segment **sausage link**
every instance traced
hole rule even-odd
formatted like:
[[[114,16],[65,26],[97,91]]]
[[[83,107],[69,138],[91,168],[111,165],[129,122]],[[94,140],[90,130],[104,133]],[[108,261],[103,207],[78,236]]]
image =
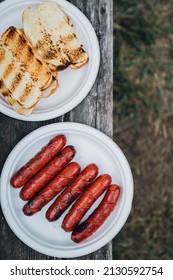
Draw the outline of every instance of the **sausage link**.
[[[108,189],[103,199],[99,205],[87,219],[78,226],[76,227],[72,233],[71,238],[75,243],[79,243],[82,242],[94,234],[101,226],[106,220],[114,209],[119,199],[120,195],[120,187],[115,185],[111,185]]]
[[[65,231],[69,232],[73,230],[78,224],[85,214],[100,195],[110,186],[111,182],[111,177],[107,174],[98,177],[79,198],[72,207],[68,213],[65,217],[62,223],[62,227]]]
[[[97,176],[98,174],[98,167],[94,164],[89,164],[77,177],[58,197],[55,201],[46,212],[46,217],[50,222],[52,221],[56,221],[65,211],[83,192],[92,182]]]
[[[44,167],[33,177],[27,182],[20,192],[20,197],[24,200],[29,200],[40,190],[49,182],[54,178],[57,173],[61,172],[66,165],[72,160],[76,153],[75,147],[71,146],[67,146],[52,160]]]
[[[66,139],[65,135],[58,135],[52,139],[46,146],[42,148],[42,150],[38,153],[22,167],[13,175],[10,181],[11,185],[15,188],[19,188],[21,187],[28,182],[28,180],[32,177],[42,168],[51,160],[55,157],[58,152],[65,146],[67,140]]]
[[[80,171],[80,165],[77,163],[73,162],[68,165],[68,166],[64,168],[62,172],[55,177],[50,183],[39,192],[36,196],[26,203],[23,209],[24,214],[29,216],[34,214],[38,212],[59,193],[77,176]]]

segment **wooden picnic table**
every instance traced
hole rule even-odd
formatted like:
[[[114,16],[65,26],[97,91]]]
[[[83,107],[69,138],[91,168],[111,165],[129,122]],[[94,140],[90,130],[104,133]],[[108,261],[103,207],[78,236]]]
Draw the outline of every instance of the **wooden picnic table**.
[[[38,128],[48,124],[60,122],[76,122],[86,124],[96,128],[111,137],[113,133],[113,97],[112,93],[113,75],[113,68],[112,64],[113,56],[113,0],[70,0],[70,2],[76,6],[88,17],[94,28],[98,37],[101,53],[101,63],[99,73],[96,81],[92,89],[83,102],[70,112],[60,117],[48,121],[36,122],[26,122],[13,119],[0,113],[0,172],[7,157],[10,152],[19,141],[29,133]],[[30,259],[45,260],[54,258],[38,253],[27,246],[15,236],[7,224],[0,209],[0,259],[16,259],[14,260],[23,259],[23,260]],[[93,253],[76,259],[102,260],[112,259],[112,243],[110,243]]]

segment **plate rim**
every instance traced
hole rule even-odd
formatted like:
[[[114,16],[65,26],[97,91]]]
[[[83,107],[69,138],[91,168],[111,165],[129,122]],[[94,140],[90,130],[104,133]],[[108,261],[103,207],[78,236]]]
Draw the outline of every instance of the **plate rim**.
[[[67,249],[60,250],[55,248],[45,247],[37,243],[37,247],[33,246],[31,238],[28,242],[28,238],[25,234],[21,237],[20,234],[21,234],[20,225],[16,228],[13,223],[10,222],[10,218],[8,216],[10,212],[11,216],[10,207],[6,205],[7,209],[6,210],[4,205],[7,199],[2,199],[5,195],[1,183],[4,179],[0,181],[1,190],[0,195],[0,201],[3,214],[7,223],[13,232],[24,244],[42,254],[49,256],[61,258],[69,258],[80,257],[85,255],[96,251],[104,246],[114,238],[123,227],[131,211],[134,193],[134,185],[133,178],[130,166],[124,154],[117,144],[109,137],[105,134],[97,129],[84,124],[72,122],[64,122],[66,123],[60,122],[62,123],[56,123],[43,126],[35,130],[28,134],[22,139],[18,142],[12,150],[7,158],[3,167],[1,175],[1,179],[6,177],[9,175],[4,175],[9,164],[11,158],[17,149],[30,138],[33,137],[32,139],[34,140],[34,135],[41,132],[44,136],[44,131],[51,132],[57,129],[57,133],[60,133],[60,130],[66,128],[66,129],[70,126],[73,130],[77,129],[78,130],[89,131],[91,136],[100,135],[101,139],[98,137],[99,140],[102,141],[102,137],[110,144],[114,146],[121,155],[127,169],[129,191],[130,193],[130,198],[128,195],[128,201],[126,201],[127,205],[126,206],[126,212],[124,216],[121,220],[121,224],[118,229],[114,232],[109,232],[109,236],[106,238],[97,239],[93,250],[93,243],[92,243],[85,247],[85,245],[83,242],[83,247],[78,249],[78,247],[69,250]],[[125,211],[123,208],[121,212]],[[6,186],[6,192],[8,189]],[[104,145],[106,143],[103,141]],[[27,238],[27,240],[23,237]]]
[[[48,110],[48,112],[34,113],[34,112],[28,117],[19,114],[9,107],[9,108],[5,106],[0,99],[0,112],[7,116],[18,120],[30,122],[43,121],[50,120],[62,116],[78,106],[85,98],[89,93],[93,86],[97,78],[100,66],[100,48],[98,38],[94,28],[89,20],[85,15],[79,8],[65,0],[47,0],[50,2],[56,2],[65,9],[67,7],[72,9],[77,14],[77,18],[82,17],[82,20],[79,19],[80,22],[85,22],[81,24],[84,28],[84,23],[87,24],[87,35],[90,35],[92,39],[91,42],[92,50],[94,53],[94,58],[90,67],[91,70],[89,74],[88,78],[83,87],[79,92],[70,102],[71,103],[66,103],[60,108],[52,110]],[[6,0],[0,3],[0,8],[11,8],[11,3],[13,8],[16,3],[27,2],[27,0]],[[38,2],[43,3],[48,1],[45,0],[37,0],[34,2]],[[35,0],[29,0],[28,5]],[[0,11],[0,16],[2,12],[3,14],[4,9]]]

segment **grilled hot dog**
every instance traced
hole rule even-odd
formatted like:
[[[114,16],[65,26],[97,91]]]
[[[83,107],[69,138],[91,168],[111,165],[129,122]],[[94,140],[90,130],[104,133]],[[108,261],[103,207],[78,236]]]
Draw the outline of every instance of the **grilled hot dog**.
[[[59,174],[45,187],[39,192],[36,196],[26,203],[23,209],[24,214],[29,216],[34,214],[38,212],[60,192],[77,176],[80,171],[80,166],[78,163],[72,162],[66,167],[65,167],[63,171]]]
[[[59,151],[65,146],[66,142],[66,137],[63,135],[59,135],[55,137],[46,145],[46,146],[42,148],[42,150],[38,153],[22,167],[13,175],[10,181],[11,185],[15,188],[19,188],[21,187],[42,168],[50,161],[54,158]]]
[[[71,238],[75,243],[79,243],[85,240],[96,232],[100,227],[103,224],[114,209],[120,196],[120,187],[115,185],[111,185],[108,189],[103,199],[99,205],[94,211],[85,221],[75,228],[73,232],[72,233]]]
[[[61,172],[66,165],[72,160],[76,153],[75,147],[71,146],[67,146],[52,160],[44,167],[32,178],[30,179],[22,189],[20,193],[20,197],[24,200],[29,200],[41,189],[49,182],[54,178],[57,173]]]
[[[73,202],[83,193],[84,189],[90,185],[93,180],[97,177],[98,173],[98,167],[94,164],[89,164],[77,177],[60,195],[50,207],[47,211],[46,214],[46,218],[50,221],[54,221],[58,219]]]
[[[98,177],[88,188],[81,197],[77,200],[68,213],[65,217],[62,223],[62,227],[65,231],[69,232],[73,230],[78,224],[85,214],[100,195],[110,186],[111,182],[111,177],[107,174]]]

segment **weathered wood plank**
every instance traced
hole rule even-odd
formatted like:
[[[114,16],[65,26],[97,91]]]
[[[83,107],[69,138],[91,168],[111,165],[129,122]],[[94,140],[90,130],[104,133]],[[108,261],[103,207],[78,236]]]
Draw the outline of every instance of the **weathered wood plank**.
[[[41,122],[24,122],[12,119],[1,114],[0,117],[0,144],[1,142],[0,151],[0,170],[1,170],[7,156],[15,145],[26,135],[37,128],[47,124],[64,121],[72,121],[87,124],[100,130],[112,138],[113,125],[112,112],[113,114],[112,81],[112,51],[113,46],[112,37],[112,24],[113,0],[90,0],[86,1],[76,0],[71,0],[70,2],[75,5],[88,17],[96,31],[99,40],[101,52],[101,65],[97,79],[91,91],[82,103],[69,113],[64,116],[49,121]],[[9,228],[4,219],[2,213],[0,213],[0,259],[52,259],[52,258],[38,253],[28,247],[17,238]],[[111,242],[96,252],[77,259],[112,259],[112,247]]]

